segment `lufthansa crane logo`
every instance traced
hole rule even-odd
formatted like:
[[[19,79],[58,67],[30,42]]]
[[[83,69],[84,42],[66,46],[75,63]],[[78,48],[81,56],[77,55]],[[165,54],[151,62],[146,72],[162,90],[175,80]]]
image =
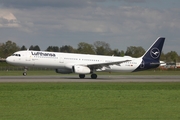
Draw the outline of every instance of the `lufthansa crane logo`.
[[[152,48],[150,52],[151,57],[155,59],[156,59],[160,56],[160,52],[158,48]]]

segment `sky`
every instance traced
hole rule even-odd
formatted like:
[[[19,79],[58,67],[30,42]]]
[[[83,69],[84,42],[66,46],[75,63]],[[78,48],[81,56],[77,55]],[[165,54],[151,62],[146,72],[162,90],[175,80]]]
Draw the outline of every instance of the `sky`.
[[[127,47],[132,46],[142,46],[146,51],[152,43],[159,37],[165,37],[166,39],[163,50],[164,54],[171,51],[176,51],[180,56],[180,6],[180,0],[0,0],[0,43],[4,43],[9,40],[14,42],[21,47],[23,44],[28,48],[32,45],[39,45],[41,50],[45,50],[49,46],[56,46],[61,47],[65,45],[70,45],[76,49],[79,42],[85,42],[91,44],[97,41],[103,41],[109,44],[112,49],[117,49],[126,51]]]

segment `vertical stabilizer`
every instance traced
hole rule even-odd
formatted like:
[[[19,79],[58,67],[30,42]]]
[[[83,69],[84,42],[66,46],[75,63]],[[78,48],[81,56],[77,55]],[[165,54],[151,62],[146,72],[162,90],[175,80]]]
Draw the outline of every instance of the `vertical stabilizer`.
[[[159,61],[159,59],[161,54],[165,39],[164,37],[159,37],[151,46],[142,57],[144,58],[142,59],[150,59],[154,61]]]
[[[164,37],[159,37],[150,47],[141,58],[142,58],[142,61],[138,68],[133,71],[139,71],[149,69],[158,67],[160,64],[160,59],[159,61],[161,54],[165,39]]]

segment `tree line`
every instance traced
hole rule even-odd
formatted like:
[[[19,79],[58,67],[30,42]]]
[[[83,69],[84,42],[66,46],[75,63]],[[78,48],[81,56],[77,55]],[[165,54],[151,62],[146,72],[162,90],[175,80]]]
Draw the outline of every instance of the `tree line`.
[[[68,45],[60,46],[62,47],[56,46],[48,46],[46,50],[44,51],[57,52],[73,53],[90,54],[100,55],[121,56],[125,56],[138,57],[142,56],[145,52],[145,50],[143,47],[139,46],[133,46],[127,47],[126,51],[121,50],[117,49],[111,49],[109,43],[107,43],[103,41],[97,41],[93,43],[95,44],[84,43],[86,42],[80,42],[77,46],[77,48],[73,48],[72,46]],[[9,40],[8,41],[4,43],[0,43],[0,58],[5,58],[9,56],[15,52],[21,50],[27,50],[27,47],[23,45],[22,47],[19,47],[16,43]],[[162,52],[161,56],[161,60],[165,61],[166,62],[178,62],[180,61],[180,57],[177,53],[176,51],[171,51],[167,53],[166,54]],[[33,46],[32,44],[29,49],[30,50],[34,50],[39,51],[41,50],[39,46],[37,45]]]

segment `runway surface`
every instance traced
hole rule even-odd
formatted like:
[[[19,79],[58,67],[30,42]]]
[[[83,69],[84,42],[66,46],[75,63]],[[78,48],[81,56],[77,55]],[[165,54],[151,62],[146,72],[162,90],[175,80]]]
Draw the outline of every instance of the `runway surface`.
[[[99,75],[97,79],[91,79],[90,76],[87,75],[85,79],[81,79],[77,76],[79,75],[63,75],[59,76],[0,76],[0,80],[1,84],[3,82],[180,82],[180,75],[176,76],[157,76],[151,75],[153,76],[145,75],[138,75],[130,76],[122,75],[124,76],[112,75]]]

